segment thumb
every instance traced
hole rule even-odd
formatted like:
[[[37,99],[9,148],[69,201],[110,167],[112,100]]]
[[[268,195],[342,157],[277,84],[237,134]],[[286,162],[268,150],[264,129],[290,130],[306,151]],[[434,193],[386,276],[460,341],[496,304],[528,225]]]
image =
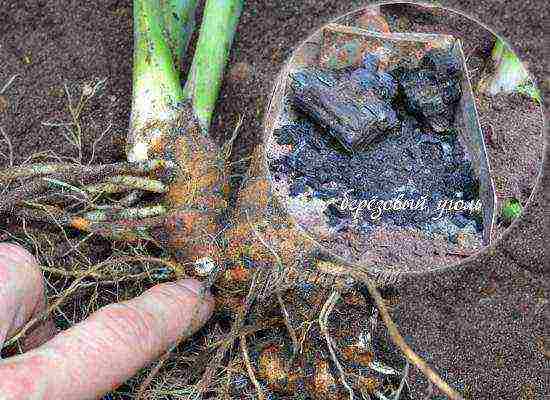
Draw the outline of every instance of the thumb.
[[[56,399],[74,400],[95,399],[113,389],[138,372],[138,370],[158,357],[182,336],[189,336],[201,327],[211,315],[214,305],[213,297],[208,293],[204,293],[202,285],[195,279],[156,285],[137,298],[124,302],[106,306],[81,323],[63,332],[47,343],[32,351],[0,362],[0,392],[5,400],[19,400],[34,398],[43,400]]]

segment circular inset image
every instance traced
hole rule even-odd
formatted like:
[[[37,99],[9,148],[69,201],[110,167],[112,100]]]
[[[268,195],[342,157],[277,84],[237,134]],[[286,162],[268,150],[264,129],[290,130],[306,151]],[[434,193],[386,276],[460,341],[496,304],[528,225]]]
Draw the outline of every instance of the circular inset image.
[[[451,267],[475,255],[501,237],[528,202],[541,168],[543,141],[543,118],[540,93],[524,66],[507,43],[482,25],[462,14],[438,7],[406,3],[387,3],[351,12],[322,27],[297,48],[279,75],[266,117],[264,134],[265,166],[275,196],[290,219],[326,253],[352,266],[360,266],[370,271],[417,272]]]

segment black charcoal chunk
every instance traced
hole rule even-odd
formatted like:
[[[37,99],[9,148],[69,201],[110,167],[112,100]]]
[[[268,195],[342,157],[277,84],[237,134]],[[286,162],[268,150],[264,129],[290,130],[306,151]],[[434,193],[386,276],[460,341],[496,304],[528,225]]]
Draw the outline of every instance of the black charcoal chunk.
[[[338,223],[349,218],[347,214],[341,210],[338,206],[334,204],[330,204],[324,211],[324,214],[327,216],[329,225],[334,226],[338,225]]]
[[[341,210],[338,206],[345,193],[354,205],[372,200],[390,200],[402,195],[405,201],[425,204],[421,210],[408,208],[382,211],[379,220],[373,220],[372,215],[376,209],[359,213],[357,227],[366,231],[381,222],[427,230],[439,212],[437,206],[441,201],[451,199],[471,200],[479,198],[479,184],[460,142],[454,134],[439,135],[440,132],[457,132],[453,126],[455,109],[461,97],[460,81],[462,72],[456,59],[449,53],[433,49],[413,69],[407,63],[387,73],[379,72],[379,57],[374,54],[367,54],[360,69],[347,69],[337,72],[312,66],[291,75],[289,96],[293,121],[274,132],[277,143],[288,146],[289,154],[270,164],[270,169],[278,176],[286,174],[289,182],[290,197],[306,193],[310,197],[333,203],[325,209],[326,222],[336,230],[355,228],[351,211]],[[479,216],[472,212],[457,213],[449,225],[455,229],[472,225],[479,231],[483,228],[481,223],[472,224]]]
[[[424,55],[421,61],[421,66],[426,69],[433,71],[437,75],[439,79],[458,78],[460,77],[461,69],[460,62],[450,51],[442,49],[432,49]]]
[[[419,68],[410,69],[398,68],[392,74],[397,78],[405,99],[405,104],[409,112],[421,117],[427,125],[437,132],[442,133],[450,130],[454,121],[457,104],[461,97],[461,90],[460,86],[461,70],[458,60],[448,51],[437,49],[429,52],[422,58]]]
[[[305,192],[307,187],[307,179],[303,177],[297,179],[296,180],[290,187],[290,196],[294,197]]]
[[[376,54],[368,52],[364,55],[362,62],[363,64],[363,69],[367,71],[372,73],[376,73],[378,70],[380,61],[380,57]]]
[[[380,73],[372,72],[364,68],[360,68],[351,73],[351,78],[359,82],[365,90],[372,91],[386,101],[391,101],[396,96],[398,87],[397,82],[393,76],[387,73]]]
[[[321,126],[329,134],[338,140],[347,151],[354,151],[363,147],[386,130],[395,128],[399,123],[395,112],[389,104],[372,90],[366,90],[361,83],[346,76],[338,78],[331,72],[317,68],[309,68],[304,70],[291,74],[290,86],[292,90],[292,98],[294,106],[309,118]]]

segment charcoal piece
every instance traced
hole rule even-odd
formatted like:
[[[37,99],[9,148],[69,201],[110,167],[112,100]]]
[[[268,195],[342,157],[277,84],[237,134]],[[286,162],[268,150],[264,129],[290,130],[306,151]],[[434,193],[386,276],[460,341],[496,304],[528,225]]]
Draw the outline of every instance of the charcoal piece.
[[[362,62],[363,64],[363,69],[369,72],[374,73],[378,71],[380,61],[380,57],[376,54],[368,52],[367,52],[363,58]]]
[[[286,125],[281,128],[274,131],[274,135],[276,138],[278,143],[282,145],[292,145],[296,144],[296,139],[295,130],[297,124],[292,124],[290,125]]]
[[[433,71],[437,75],[438,79],[459,78],[461,71],[460,61],[449,51],[444,49],[432,49],[423,56],[420,63],[423,68]]]
[[[291,159],[289,155],[285,155],[277,159],[272,160],[269,165],[270,170],[276,175],[281,174],[289,174],[293,172],[293,170],[291,166]]]
[[[340,78],[329,71],[313,68],[310,68],[291,74],[290,85],[293,93],[292,100],[297,109],[313,120],[339,141],[346,150],[352,152],[360,149],[386,130],[395,128],[398,124],[396,113],[387,102],[373,91],[365,90],[359,82],[348,77]]]
[[[367,52],[363,59],[363,68],[358,68],[351,73],[351,78],[359,81],[366,90],[371,90],[373,91],[387,101],[391,101],[397,93],[398,86],[396,81],[393,76],[387,73],[378,71],[380,60],[378,54],[369,53]]]
[[[351,73],[351,78],[359,82],[365,90],[373,92],[389,102],[396,96],[398,87],[397,82],[392,75],[385,73],[376,73],[363,68],[359,68]]]
[[[327,183],[331,181],[331,172],[330,172],[323,168],[317,172],[317,179],[323,184]]]
[[[337,198],[339,196],[339,192],[337,190],[320,188],[320,189],[314,192],[313,196],[320,199],[325,200],[333,198]]]
[[[414,69],[405,71],[400,77],[399,82],[404,91],[406,98],[406,104],[408,109],[414,114],[421,114],[424,116],[431,116],[441,114],[445,111],[445,105],[438,86],[438,83],[433,72],[425,70]]]
[[[420,117],[435,131],[439,133],[449,131],[454,121],[456,106],[461,97],[460,78],[461,71],[458,62],[454,56],[448,52],[440,50],[432,50],[422,58],[419,68],[409,69],[399,67],[392,71],[392,75],[396,77],[405,99],[405,104],[408,111]]]
[[[384,120],[373,123],[373,127],[384,133],[373,139],[367,147],[352,151],[343,151],[343,145],[328,123],[323,124],[305,108],[294,107],[299,111],[296,119],[275,131],[276,140],[281,144],[287,144],[290,155],[283,159],[289,176],[290,195],[295,196],[307,191],[308,196],[326,201],[337,200],[323,212],[327,223],[336,230],[369,228],[383,222],[400,226],[416,227],[428,233],[438,213],[437,204],[441,201],[458,197],[464,200],[478,198],[477,189],[479,184],[473,176],[471,165],[465,158],[466,154],[457,135],[438,135],[426,127],[426,122],[448,117],[449,103],[460,99],[460,92],[452,88],[459,86],[450,78],[442,81],[436,71],[418,68],[414,70],[403,68],[400,75],[392,71],[395,81],[399,81],[401,94],[390,102],[385,100],[374,91],[374,84],[369,90],[356,79],[350,79],[353,73],[348,71],[333,72],[329,70],[306,70],[296,74],[295,81],[290,81],[292,92],[298,100],[289,97],[296,104],[312,92],[325,96],[315,104],[322,104],[322,100],[334,100],[335,95],[339,103],[333,110],[361,110],[368,105],[372,114],[394,113],[398,106],[399,120],[394,129],[384,129]],[[373,220],[372,215],[375,211],[360,213],[359,221],[353,221],[351,217],[352,212],[339,209],[340,200],[345,192],[351,201],[389,200],[404,192],[406,201],[426,202],[423,210],[383,210],[379,220]],[[402,84],[407,79],[407,73],[416,91],[419,77],[422,84],[439,96],[437,102],[403,104],[407,101]],[[483,226],[474,221],[478,214],[464,213],[464,220],[449,222],[455,229],[469,221],[465,226],[472,225],[479,231]],[[376,80],[376,68],[369,71],[359,71],[370,79]],[[280,171],[281,167],[273,165],[272,170]],[[417,106],[417,114],[409,111]]]
[[[423,159],[428,160],[432,160],[438,162],[443,162],[444,156],[443,149],[439,144],[435,143],[424,142],[420,146],[421,151],[423,156]]]
[[[460,100],[461,95],[460,82],[456,79],[448,79],[450,80],[439,81],[441,89],[441,95],[443,100],[445,104],[452,104]]]
[[[463,213],[460,213],[456,212],[458,213],[453,213],[451,220],[455,225],[462,229],[472,222],[471,219],[467,218]]]
[[[333,204],[329,204],[327,208],[324,210],[324,214],[327,216],[329,225],[334,226],[336,226],[341,220],[349,218],[348,214],[341,210],[337,205]]]

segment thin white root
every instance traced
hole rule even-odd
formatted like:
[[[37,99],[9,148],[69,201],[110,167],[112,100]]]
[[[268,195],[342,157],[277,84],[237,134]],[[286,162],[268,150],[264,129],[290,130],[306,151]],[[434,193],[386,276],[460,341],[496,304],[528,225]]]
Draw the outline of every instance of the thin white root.
[[[292,323],[287,309],[286,308],[284,301],[281,296],[279,292],[276,292],[276,297],[284,317],[285,325],[292,341],[293,345],[293,353],[291,363],[297,354],[300,347],[299,341],[295,330],[292,325]]]
[[[332,359],[339,373],[342,384],[346,389],[348,391],[350,400],[354,400],[354,392],[347,382],[345,373],[335,353],[333,344],[328,329],[328,319],[334,307],[338,302],[340,298],[340,294],[337,290],[332,292],[328,299],[323,306],[319,318],[319,325],[328,347]]]
[[[262,388],[255,375],[255,373],[250,360],[246,343],[246,335],[240,335],[240,346],[243,357],[244,363],[250,379],[256,390],[258,400],[265,400],[266,398]]]
[[[409,364],[408,360],[406,360],[406,364],[404,369],[402,378],[398,389],[395,394],[394,399],[395,400],[400,400],[401,393],[404,387],[406,380],[408,376],[409,368],[410,364]]]

